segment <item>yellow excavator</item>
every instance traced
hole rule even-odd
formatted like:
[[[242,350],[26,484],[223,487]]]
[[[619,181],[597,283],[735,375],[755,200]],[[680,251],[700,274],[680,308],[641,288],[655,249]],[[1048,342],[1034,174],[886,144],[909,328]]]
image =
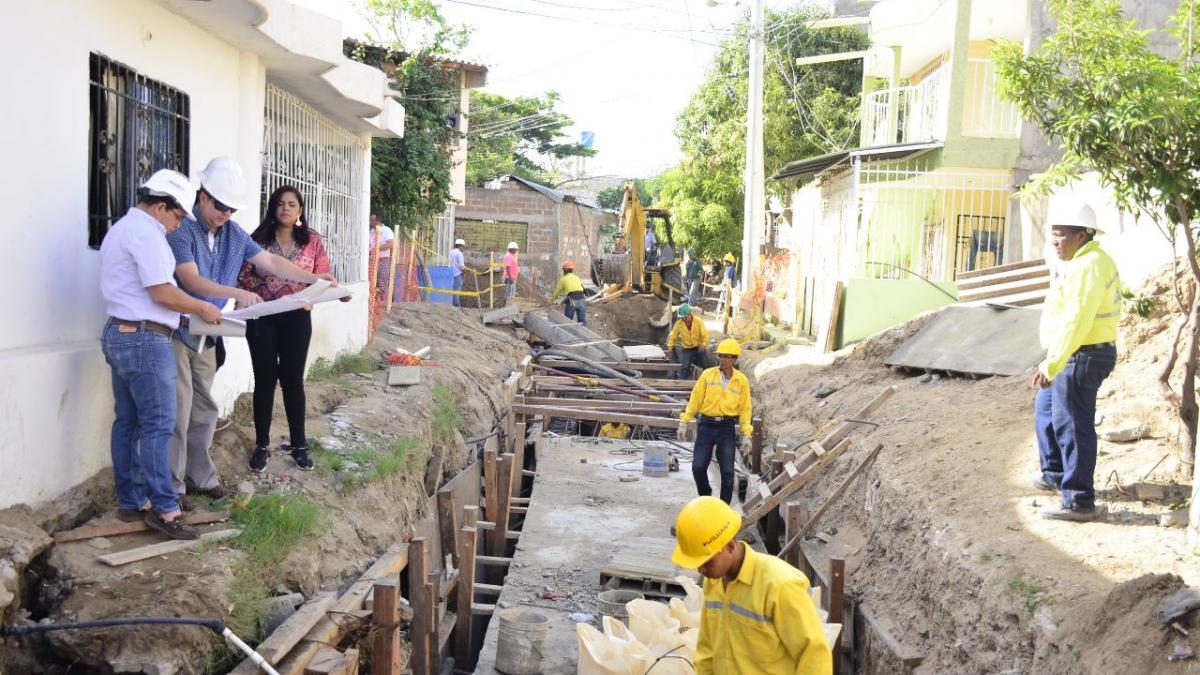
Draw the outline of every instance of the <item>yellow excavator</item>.
[[[592,281],[603,290],[594,302],[601,302],[618,298],[630,292],[651,293],[667,301],[669,305],[685,295],[680,257],[676,255],[668,209],[646,208],[640,203],[636,188],[631,181],[622,186],[623,195],[619,229],[613,236],[612,251],[593,261]],[[666,246],[659,246],[658,260],[647,263],[643,244],[647,226],[666,235]]]

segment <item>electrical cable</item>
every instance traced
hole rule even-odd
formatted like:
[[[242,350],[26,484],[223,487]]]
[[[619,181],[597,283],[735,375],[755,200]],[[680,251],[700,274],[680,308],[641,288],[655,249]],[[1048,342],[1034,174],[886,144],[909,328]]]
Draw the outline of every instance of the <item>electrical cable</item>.
[[[953,295],[926,277],[903,267],[891,263],[887,263],[872,261],[864,261],[868,264],[880,266],[891,267],[902,271],[912,275],[932,286],[956,303],[959,301],[959,298]]]

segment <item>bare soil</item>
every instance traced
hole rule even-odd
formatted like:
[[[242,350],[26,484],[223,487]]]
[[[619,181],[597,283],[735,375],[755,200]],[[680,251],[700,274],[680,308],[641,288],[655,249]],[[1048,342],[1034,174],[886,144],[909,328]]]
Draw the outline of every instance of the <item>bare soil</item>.
[[[380,363],[399,346],[412,351],[431,344],[430,365],[422,368],[422,383],[411,387],[388,387],[385,366],[364,374],[344,374],[327,381],[307,383],[309,441],[344,453],[336,471],[329,466],[331,455],[318,455],[318,470],[304,473],[281,453],[274,453],[265,474],[253,475],[246,466],[254,438],[248,394],[239,401],[227,427],[217,433],[212,453],[227,489],[249,488],[258,493],[302,494],[321,507],[318,530],[271,569],[262,571],[280,593],[336,588],[360,572],[388,545],[407,539],[431,489],[469,463],[463,437],[487,433],[498,419],[501,383],[529,348],[524,342],[482,326],[475,311],[442,306],[402,304],[383,325],[365,353]],[[111,569],[97,562],[96,555],[158,541],[154,534],[111,537],[105,551],[86,541],[54,546],[31,564],[24,615],[61,621],[140,615],[214,617],[231,620],[231,582],[244,553],[232,545],[213,545]],[[202,673],[222,651],[219,638],[201,628],[139,628],[55,633],[49,641],[29,640],[0,646],[0,672],[28,672],[58,664],[93,672]],[[418,441],[409,462],[390,475],[373,478],[370,466],[355,466],[364,449],[389,447],[403,436]],[[439,437],[433,429],[434,385],[444,385],[452,392],[460,416],[452,437]],[[50,530],[64,520],[59,509],[48,508],[44,514],[0,513],[0,525],[34,520]],[[287,434],[282,402],[277,399],[273,432]],[[79,513],[91,513],[102,507],[75,496],[63,501],[90,505]]]
[[[1185,583],[1200,580],[1200,560],[1187,548],[1185,530],[1159,527],[1159,516],[1182,504],[1190,493],[1190,480],[1179,476],[1175,448],[1179,425],[1154,384],[1174,335],[1166,308],[1169,277],[1158,277],[1144,291],[1158,300],[1150,318],[1123,317],[1117,368],[1100,389],[1097,419],[1100,432],[1140,421],[1150,428],[1149,436],[1132,444],[1100,441],[1096,484],[1109,515],[1101,522],[1078,524],[1042,520],[1037,509],[1058,498],[1029,485],[1039,470],[1033,428],[1033,393],[1028,376],[973,379],[953,377],[924,378],[891,371],[881,361],[930,319],[922,317],[849,348],[831,363],[800,348],[750,359],[756,405],[766,419],[769,438],[795,444],[817,436],[892,385],[900,390],[872,419],[882,426],[858,432],[859,442],[816,481],[802,490],[798,503],[812,514],[875,442],[885,445],[881,456],[824,517],[819,528],[833,534],[831,543],[807,542],[805,550],[819,558],[835,549],[848,557],[847,587],[891,625],[904,647],[924,654],[929,672],[1030,673],[1174,673],[1197,667],[1166,659],[1177,644],[1200,652],[1200,642],[1159,623],[1152,615],[1158,602]],[[904,672],[897,663],[879,658],[861,672]],[[1160,498],[1138,499],[1137,488],[1150,484],[1162,489]]]

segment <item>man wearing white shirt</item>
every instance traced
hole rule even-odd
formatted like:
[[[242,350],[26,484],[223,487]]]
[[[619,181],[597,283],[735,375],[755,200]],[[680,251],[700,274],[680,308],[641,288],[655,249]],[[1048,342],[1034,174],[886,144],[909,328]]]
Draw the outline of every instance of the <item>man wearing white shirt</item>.
[[[464,256],[463,251],[465,248],[465,241],[460,238],[455,240],[454,248],[450,252],[449,257],[452,269],[452,289],[457,292],[452,296],[453,306],[461,307],[461,302],[460,297],[457,293],[462,290],[463,284],[463,275],[465,268]]]
[[[137,205],[111,227],[102,242],[100,288],[108,315],[102,338],[102,351],[111,369],[115,416],[110,439],[119,519],[130,522],[140,520],[174,539],[196,539],[199,533],[183,523],[168,461],[168,446],[176,421],[175,381],[177,376],[171,337],[179,325],[181,312],[195,313],[211,324],[220,321],[220,310],[211,303],[189,296],[174,285],[175,259],[165,237],[191,216],[184,207],[195,201],[195,190],[185,175],[163,169],[153,175],[141,186]]]

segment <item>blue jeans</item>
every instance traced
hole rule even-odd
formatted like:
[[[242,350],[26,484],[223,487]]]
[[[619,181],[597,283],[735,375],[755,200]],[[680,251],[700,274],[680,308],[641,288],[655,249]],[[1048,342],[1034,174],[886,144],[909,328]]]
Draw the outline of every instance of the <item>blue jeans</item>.
[[[586,326],[586,300],[583,296],[575,300],[568,298],[564,300],[563,306],[564,308],[563,313],[566,318],[571,319],[575,319],[581,325]]]
[[[457,291],[461,291],[463,286],[463,275],[458,275],[452,277],[452,290]],[[452,305],[456,307],[461,307],[461,296],[456,294],[452,296]]]
[[[139,509],[149,498],[154,512],[169,513],[179,509],[168,457],[168,447],[176,422],[176,371],[171,338],[152,331],[121,332],[116,325],[105,326],[102,339],[102,351],[111,369],[115,416],[112,428],[110,445],[118,505],[124,509]]]
[[[1099,386],[1115,367],[1116,351],[1114,345],[1083,347],[1070,357],[1064,370],[1055,377],[1050,387],[1039,391],[1035,400],[1035,428],[1042,472],[1046,480],[1060,487],[1062,503],[1066,508],[1091,508],[1095,506],[1094,476],[1097,454],[1097,437],[1095,429],[1096,398]]]
[[[693,363],[703,369],[707,366],[705,351],[699,347],[689,349],[676,345],[674,349],[676,353],[676,357],[681,365],[681,369],[675,373],[675,379],[690,379],[691,371],[691,367]]]
[[[736,427],[734,422],[715,422],[699,421],[697,427],[696,439],[693,450],[692,470],[699,496],[708,496],[712,494],[712,489],[708,479],[708,469],[715,449],[721,478],[720,497],[727,504],[731,503],[734,485],[734,472],[736,441]]]
[[[691,306],[698,309],[697,306],[699,302],[701,289],[701,283],[699,279],[688,280],[687,287],[688,285],[688,301]]]
[[[512,298],[516,296],[516,279],[505,279],[504,281],[506,288],[506,298]]]

